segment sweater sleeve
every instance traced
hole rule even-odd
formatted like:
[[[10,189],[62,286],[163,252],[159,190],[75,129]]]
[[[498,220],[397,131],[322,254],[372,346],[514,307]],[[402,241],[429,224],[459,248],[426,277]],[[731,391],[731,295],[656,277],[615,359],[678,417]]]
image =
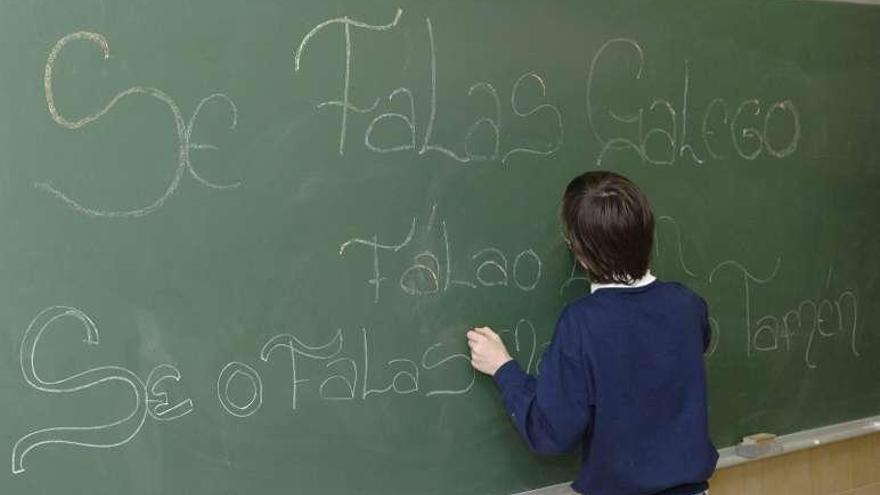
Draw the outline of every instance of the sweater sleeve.
[[[563,316],[557,325],[553,340],[542,358],[538,377],[534,377],[524,372],[518,363],[512,360],[501,367],[493,377],[500,389],[506,409],[520,434],[532,450],[541,454],[560,454],[572,451],[583,437],[589,426],[591,419],[589,378],[584,361],[570,351],[579,348],[579,339],[573,329],[567,326],[571,323]]]

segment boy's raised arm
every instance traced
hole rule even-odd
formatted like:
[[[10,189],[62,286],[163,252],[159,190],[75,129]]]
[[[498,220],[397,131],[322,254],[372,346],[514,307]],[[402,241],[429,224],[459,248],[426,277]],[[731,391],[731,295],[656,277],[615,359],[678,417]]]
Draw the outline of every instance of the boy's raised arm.
[[[537,378],[525,373],[515,360],[509,359],[494,372],[493,376],[501,391],[506,410],[530,448],[538,454],[560,454],[572,451],[582,438],[591,420],[590,397],[588,386],[589,378],[583,360],[572,352],[580,346],[573,340],[575,332],[565,327],[567,323],[564,314],[557,326],[554,338],[541,360],[540,373]]]

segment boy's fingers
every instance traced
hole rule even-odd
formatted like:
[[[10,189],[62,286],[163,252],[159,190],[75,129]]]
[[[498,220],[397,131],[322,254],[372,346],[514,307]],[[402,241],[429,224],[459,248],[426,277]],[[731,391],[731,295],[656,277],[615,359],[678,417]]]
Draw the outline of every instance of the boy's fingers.
[[[480,328],[480,334],[486,338],[496,341],[501,342],[501,337],[490,328],[486,327]]]
[[[488,327],[479,327],[481,328],[476,328],[474,331],[486,337],[491,337],[496,334]]]

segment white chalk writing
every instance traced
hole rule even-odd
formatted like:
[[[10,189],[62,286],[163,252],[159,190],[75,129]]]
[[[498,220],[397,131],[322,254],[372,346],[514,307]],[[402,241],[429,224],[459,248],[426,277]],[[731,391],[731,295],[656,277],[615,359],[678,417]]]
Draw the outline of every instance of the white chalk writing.
[[[453,255],[451,236],[446,220],[437,220],[435,204],[424,230],[426,235],[435,230],[439,222],[437,247],[418,251],[411,258],[412,262],[400,272],[398,280],[401,291],[409,296],[423,296],[444,293],[455,287],[469,289],[511,286],[525,292],[535,291],[543,276],[543,263],[541,257],[532,249],[525,249],[515,255],[511,264],[507,254],[499,248],[487,247],[476,251],[469,258],[472,277],[462,278],[455,274],[459,265]],[[380,285],[388,278],[380,265],[380,251],[387,254],[398,253],[407,248],[418,248],[412,247],[419,222],[417,217],[413,217],[408,232],[399,243],[379,243],[378,233],[366,238],[353,238],[341,243],[339,250],[340,257],[344,255],[354,246],[364,246],[370,248],[372,256],[372,276],[366,282],[373,287],[373,299],[377,304],[380,299]]]
[[[234,129],[237,125],[238,113],[237,107],[227,95],[220,93],[211,94],[199,101],[190,119],[186,121],[179,107],[168,94],[156,88],[141,86],[135,86],[116,94],[102,109],[76,120],[69,120],[57,110],[53,85],[53,73],[56,62],[64,47],[70,42],[81,40],[89,41],[99,46],[104,59],[108,59],[110,55],[108,40],[99,33],[81,31],[66,35],[57,42],[51,51],[45,67],[44,78],[45,95],[50,115],[56,123],[69,129],[79,129],[99,119],[108,113],[121,100],[134,95],[145,95],[156,99],[168,106],[174,121],[178,143],[177,167],[173,177],[162,194],[148,205],[138,208],[123,210],[114,210],[89,207],[65,193],[48,182],[35,182],[35,187],[56,197],[69,207],[78,212],[93,217],[116,218],[134,218],[146,216],[161,208],[177,189],[184,174],[187,173],[200,184],[206,187],[219,190],[238,188],[239,183],[222,184],[211,182],[200,175],[192,165],[191,151],[208,149],[217,150],[217,146],[192,142],[192,134],[200,112],[204,105],[215,101],[224,103],[229,107],[231,114],[230,128]]]
[[[21,473],[25,471],[24,460],[30,451],[43,445],[62,444],[95,448],[109,448],[121,446],[131,441],[141,429],[147,417],[168,421],[182,417],[193,411],[193,403],[189,398],[172,405],[167,394],[161,387],[166,380],[180,381],[181,375],[177,368],[169,364],[160,365],[151,371],[146,384],[129,369],[118,366],[103,366],[90,369],[56,380],[46,380],[39,376],[35,362],[35,354],[43,333],[51,326],[62,319],[72,318],[80,323],[85,333],[84,343],[88,345],[99,345],[99,335],[97,326],[87,314],[76,308],[68,306],[52,306],[40,312],[31,322],[25,332],[20,348],[20,366],[25,381],[36,390],[52,393],[73,393],[111,382],[120,382],[132,390],[132,408],[128,415],[113,422],[92,426],[47,427],[30,433],[20,438],[15,444],[12,451],[12,473]]]

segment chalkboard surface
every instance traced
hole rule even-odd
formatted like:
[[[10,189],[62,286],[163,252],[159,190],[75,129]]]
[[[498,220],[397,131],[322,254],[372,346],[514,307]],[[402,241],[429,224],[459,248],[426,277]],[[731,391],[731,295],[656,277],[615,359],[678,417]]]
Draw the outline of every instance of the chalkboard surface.
[[[714,337],[709,353],[712,434],[719,447],[755,431],[789,432],[880,413],[879,262],[880,8],[801,2],[367,1],[4,1],[0,6],[0,441],[10,463],[0,478],[1,493],[177,494],[316,493],[501,494],[571,480],[577,458],[537,459],[526,450],[506,418],[492,383],[469,368],[464,331],[475,324],[499,328],[525,367],[535,372],[559,310],[587,290],[562,241],[556,217],[561,188],[577,173],[602,167],[624,173],[645,187],[658,214],[655,273],[693,287],[710,301]]]

